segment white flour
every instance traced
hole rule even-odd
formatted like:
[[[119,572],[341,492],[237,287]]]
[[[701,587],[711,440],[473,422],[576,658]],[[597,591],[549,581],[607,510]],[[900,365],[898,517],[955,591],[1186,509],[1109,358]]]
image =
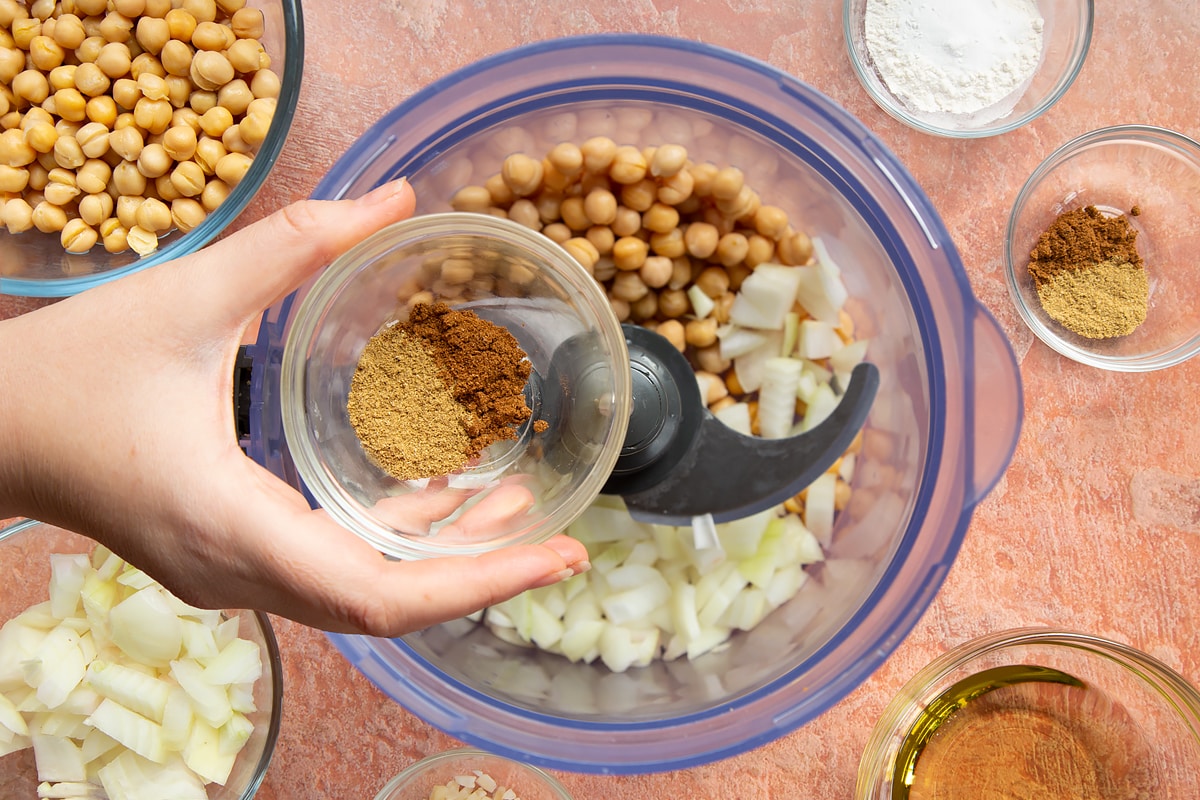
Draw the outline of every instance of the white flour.
[[[1042,47],[1043,20],[1034,0],[867,0],[865,16],[866,45],[881,78],[893,93],[913,109],[928,113],[971,115],[987,110],[994,119],[1009,114],[1040,63]]]

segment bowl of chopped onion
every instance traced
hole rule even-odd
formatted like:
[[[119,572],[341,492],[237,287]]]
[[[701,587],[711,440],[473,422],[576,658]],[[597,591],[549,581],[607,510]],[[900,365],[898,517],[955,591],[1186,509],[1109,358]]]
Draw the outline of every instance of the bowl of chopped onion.
[[[298,100],[303,62],[303,21],[299,0],[209,0],[183,8],[166,0],[139,2],[28,3],[2,0],[0,12],[0,68],[0,293],[44,297],[65,296],[198,250],[223,233],[251,201],[271,173],[287,137]]]
[[[392,778],[376,795],[375,800],[571,800],[571,795],[553,776],[534,766],[476,749],[467,747],[436,753],[413,764]]]
[[[20,521],[0,531],[0,575],[7,576],[0,606],[0,797],[126,798],[150,800],[248,800],[256,794],[270,761],[279,730],[282,696],[281,667],[275,637],[267,617],[259,612],[196,609],[176,598],[145,573],[90,539],[34,521]]]
[[[578,772],[629,774],[684,769],[741,753],[790,732],[830,709],[871,675],[919,619],[953,562],[975,507],[1002,474],[1015,445],[1023,408],[1019,372],[1005,335],[972,292],[955,247],[936,211],[904,166],[860,123],[818,91],[765,64],[720,48],[662,37],[607,35],[545,41],[484,59],[424,89],[381,119],[338,162],[314,192],[317,198],[356,196],[400,175],[413,182],[420,216],[449,212],[506,217],[560,245],[596,280],[619,322],[652,330],[683,356],[709,416],[755,443],[806,435],[838,414],[863,361],[878,370],[878,387],[861,429],[808,484],[738,517],[671,516],[610,482],[565,532],[586,544],[593,569],[558,585],[535,590],[465,618],[395,639],[331,636],[345,657],[406,709],[472,746],[542,767]],[[280,357],[311,283],[266,312],[252,353],[254,368],[248,453],[300,489],[304,485],[281,425]],[[683,466],[692,491],[712,491],[782,472],[777,461],[745,452],[736,459],[721,450]]]

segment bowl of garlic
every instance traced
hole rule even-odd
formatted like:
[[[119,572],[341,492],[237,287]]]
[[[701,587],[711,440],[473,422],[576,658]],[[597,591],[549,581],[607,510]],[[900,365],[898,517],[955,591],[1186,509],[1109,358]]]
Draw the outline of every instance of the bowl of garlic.
[[[571,800],[571,796],[558,780],[539,768],[473,748],[465,747],[432,754],[409,766],[390,780],[376,795],[375,800]]]
[[[758,450],[837,420],[863,366],[878,370],[878,387],[861,428],[808,483],[751,512],[686,516],[666,507],[682,493],[628,490],[615,467],[597,496],[565,530],[587,546],[592,570],[556,586],[535,590],[471,616],[396,639],[331,636],[343,655],[403,707],[469,745],[544,768],[611,774],[684,769],[738,754],[785,734],[830,709],[869,676],[917,621],[952,563],[973,511],[1006,467],[1021,424],[1020,374],[1004,334],[973,294],[950,236],[918,184],[878,139],[823,94],[766,64],[721,48],[663,37],[606,35],[544,41],[479,61],[416,94],[364,133],[317,187],[315,197],[355,196],[402,175],[417,190],[417,219],[448,214],[507,218],[568,252],[599,287],[630,345],[652,335],[679,356],[714,428]],[[266,312],[255,345],[248,454],[302,491],[309,490],[284,432],[280,362],[286,341],[319,277]],[[702,461],[683,460],[681,492],[717,495],[782,473],[777,461],[718,449]],[[509,294],[502,281],[440,261],[431,264],[431,290],[450,303],[470,304],[474,292]]]
[[[255,795],[271,759],[280,724],[282,692],[280,653],[268,618],[257,611],[195,609],[176,598],[146,574],[88,538],[34,521],[20,521],[0,531],[0,575],[13,576],[0,600],[0,797],[125,797],[152,800],[248,800]]]
[[[286,140],[299,94],[303,59],[303,25],[298,0],[197,0],[179,5],[163,0],[91,0],[67,4],[1,0],[0,19],[0,292],[13,295],[66,296],[118,277],[196,251],[222,233],[246,207],[267,178]]]

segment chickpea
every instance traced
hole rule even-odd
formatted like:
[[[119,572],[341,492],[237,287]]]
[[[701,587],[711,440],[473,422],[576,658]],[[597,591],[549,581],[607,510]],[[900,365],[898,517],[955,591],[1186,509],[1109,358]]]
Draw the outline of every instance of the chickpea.
[[[112,253],[120,253],[125,251],[130,248],[127,239],[128,229],[120,224],[108,226],[108,230],[103,235],[103,246],[106,251]]]
[[[560,212],[562,223],[573,231],[583,231],[591,227],[592,222],[586,212],[583,197],[567,197],[560,203]]]
[[[661,203],[654,203],[642,214],[642,226],[653,233],[665,234],[678,227],[680,220],[679,212],[674,207]]]
[[[643,282],[636,271],[620,271],[614,276],[610,296],[631,304],[636,302],[646,295],[649,289]]]
[[[75,178],[76,184],[81,191],[87,194],[97,194],[105,191],[111,179],[112,169],[104,160],[93,158],[87,161],[76,171]]]
[[[787,230],[788,220],[787,214],[781,208],[771,205],[760,205],[754,216],[753,224],[756,232],[765,237],[776,240],[782,237]]]
[[[142,52],[133,58],[130,67],[130,74],[132,78],[136,80],[145,74],[152,74],[164,78],[167,74],[159,59],[150,53]]]
[[[694,198],[693,189],[693,179],[690,172],[682,171],[662,180],[657,192],[657,197],[660,202],[679,207],[681,212],[688,201],[695,199],[698,205],[698,198]]]
[[[14,77],[25,69],[25,57],[21,50],[14,47],[0,47],[0,82],[10,85]]]
[[[220,138],[225,131],[233,124],[233,115],[229,110],[219,105],[216,105],[204,112],[200,118],[200,127],[204,134],[214,138]]]
[[[24,129],[24,143],[38,153],[48,153],[53,151],[54,145],[59,136],[57,129],[50,123],[38,121],[31,124]]]
[[[576,176],[584,169],[584,156],[581,148],[569,142],[563,142],[553,147],[546,158],[561,175],[567,178],[572,178]]]
[[[600,256],[594,245],[587,239],[583,237],[573,237],[562,244],[563,248],[590,273],[594,268]]]
[[[774,256],[776,245],[774,240],[758,234],[752,234],[748,238],[747,252],[743,263],[751,270],[763,263],[770,262]]]
[[[651,289],[641,298],[631,304],[630,317],[636,322],[644,324],[653,319],[657,313],[658,305],[656,293]]]
[[[255,98],[248,84],[243,79],[239,78],[228,83],[219,89],[217,93],[217,105],[228,109],[234,116],[247,113],[251,103]],[[259,112],[260,116],[264,116],[269,120],[273,114]]]
[[[623,206],[619,206],[614,221],[610,226],[615,236],[622,237],[635,236],[640,232],[642,225],[642,217],[640,213],[633,209]]]
[[[720,237],[715,254],[717,261],[727,268],[740,263],[745,259],[749,247],[747,237],[741,233],[732,232]]]
[[[82,94],[73,87],[58,90],[54,95],[55,107],[56,112],[61,119],[71,122],[81,122],[86,119],[86,100]]]
[[[741,170],[735,167],[726,167],[718,171],[712,180],[711,189],[712,196],[718,200],[732,200],[739,194],[744,187],[744,175]]]
[[[21,50],[28,52],[34,38],[42,34],[42,23],[37,17],[15,20],[11,23],[11,32],[14,44]]]
[[[550,192],[545,191],[536,196],[534,203],[538,213],[541,224],[545,224],[556,221],[561,218],[561,205],[563,196]]]
[[[25,190],[29,182],[29,173],[28,169],[9,166],[5,165],[0,165],[0,192],[9,193],[19,193]]]
[[[111,97],[104,95],[91,98],[87,101],[85,109],[87,120],[103,125],[110,130],[114,125],[118,114],[115,102]]]
[[[236,71],[244,74],[253,72],[259,69],[265,56],[265,50],[259,41],[255,39],[239,39],[225,52]]]
[[[609,176],[614,182],[624,185],[633,184],[643,180],[646,176],[648,166],[645,159],[640,150],[632,146],[627,145],[618,147],[609,169]]]
[[[693,222],[687,226],[684,235],[685,248],[692,257],[699,259],[707,259],[715,253],[720,239],[720,234],[715,226],[706,222]]]
[[[127,45],[121,42],[108,41],[101,49],[94,62],[110,80],[116,80],[129,74],[132,62],[132,56]],[[120,98],[114,97],[117,101],[123,105]]]
[[[128,247],[132,249],[140,256],[146,256],[158,249],[158,237],[156,233],[149,231],[138,226],[135,226],[127,230],[126,238]]]
[[[200,201],[205,210],[210,213],[216,209],[228,196],[231,190],[228,184],[218,178],[210,178],[201,194]]]
[[[610,306],[618,320],[623,323],[629,320],[631,315],[631,308],[629,302],[614,297],[610,295],[609,300]]]
[[[74,88],[75,84],[75,74],[77,69],[77,65],[63,65],[54,68],[48,72],[47,77],[52,93],[65,88]]]
[[[59,206],[42,199],[33,209],[31,219],[34,227],[43,233],[56,233],[61,231],[66,224],[68,219],[65,210]]]
[[[194,135],[200,131],[199,120],[200,116],[191,107],[185,107],[174,110],[172,117],[171,127],[187,127],[191,129]]]
[[[229,153],[221,141],[203,135],[198,140],[193,158],[201,167],[206,175],[212,175],[216,173],[217,164]]]
[[[253,160],[248,156],[241,153],[232,152],[224,156],[217,162],[215,171],[218,177],[232,187],[239,183],[251,166]]]
[[[167,99],[170,103],[174,111],[188,106],[193,87],[189,78],[185,76],[167,75],[164,80],[167,92]]]
[[[658,188],[652,179],[644,179],[621,187],[620,191],[622,204],[639,212],[644,212],[651,208],[654,203]]]
[[[721,374],[727,371],[731,366],[731,361],[721,356],[718,344],[713,344],[706,347],[696,349],[692,356],[692,361],[699,369],[716,374]]]
[[[30,60],[35,67],[45,72],[49,72],[63,63],[65,54],[62,47],[51,37],[44,35],[37,35],[31,41],[28,49]]]
[[[679,317],[691,310],[690,302],[685,291],[680,288],[666,288],[658,294],[659,314],[664,317],[671,319]]]
[[[167,74],[181,77],[190,78],[190,70],[193,59],[193,50],[186,42],[175,39],[171,39],[164,44],[159,54],[160,62],[164,70]]]
[[[269,69],[264,68],[255,72],[250,81],[251,90],[256,98],[278,98],[281,88],[281,79],[276,73]]]
[[[652,289],[658,289],[666,286],[669,282],[673,272],[673,264],[671,259],[661,256],[649,256],[645,260],[639,270],[639,274],[643,282]]]
[[[687,322],[685,328],[686,341],[690,345],[697,348],[704,348],[714,345],[717,340],[716,334],[717,326],[717,321],[711,317],[701,319],[692,319]]]
[[[147,182],[146,176],[140,172],[135,162],[125,161],[113,167],[112,184],[120,195],[140,196],[145,193]]]
[[[540,186],[543,173],[541,161],[520,153],[516,153],[507,157],[502,164],[501,174],[505,182],[516,196],[521,197],[533,194]]]
[[[650,173],[657,177],[670,177],[676,175],[685,167],[688,157],[687,149],[681,145],[675,144],[667,144],[657,147],[650,164]]]
[[[811,260],[813,253],[812,243],[810,237],[802,231],[797,231],[786,236],[779,241],[777,247],[777,253],[781,262],[786,265],[805,265]]]
[[[264,32],[263,14],[260,10],[249,8],[242,8],[231,14],[230,25],[235,35],[239,38],[246,38],[261,39]]]
[[[56,165],[66,168],[77,168],[85,162],[86,158],[79,143],[74,136],[61,134],[55,142],[53,150],[53,157]]]
[[[743,281],[754,271],[743,263],[726,268],[730,281],[730,288],[731,292],[735,292],[740,291]]]
[[[190,42],[198,24],[196,19],[188,10],[181,8],[173,8],[165,15],[164,20],[167,25],[171,40],[182,42]]]
[[[559,245],[562,245],[573,237],[573,232],[565,225],[561,223],[551,223],[544,226],[541,230],[542,234]]]
[[[38,105],[45,101],[50,94],[50,87],[47,77],[37,69],[27,69],[16,75],[11,82],[11,91],[16,98],[23,100],[32,105]]]
[[[611,254],[616,239],[611,227],[598,225],[588,229],[585,235],[588,240],[596,249],[599,255],[604,256]]]
[[[479,213],[485,211],[492,203],[491,193],[484,187],[475,185],[462,187],[454,194],[450,202],[452,208],[457,211]]]
[[[18,197],[6,201],[0,209],[0,218],[10,234],[17,234],[30,230],[33,226],[33,209],[25,199]]]
[[[682,256],[687,252],[682,230],[677,228],[665,233],[655,233],[651,235],[649,244],[651,249],[658,255],[674,258]]]
[[[672,259],[673,271],[670,279],[668,285],[671,289],[685,289],[691,284],[693,273],[691,259],[686,255]]]
[[[78,209],[80,218],[93,227],[98,226],[113,213],[115,202],[111,195],[103,191],[99,193],[85,195],[79,200]]]
[[[615,241],[612,250],[612,258],[618,270],[630,272],[640,270],[644,263],[648,254],[649,247],[646,242],[634,236],[625,236]],[[625,298],[632,301],[638,298]]]
[[[610,190],[597,188],[588,193],[583,202],[583,210],[586,217],[593,225],[610,225],[615,221],[617,212],[617,200]]]
[[[175,200],[184,197],[171,181],[171,173],[168,172],[153,179],[153,185],[152,196],[156,197],[163,202],[168,204]]]
[[[160,233],[169,230],[172,224],[170,208],[158,198],[148,197],[138,206],[135,217],[136,221],[136,227],[155,233]]]
[[[227,58],[220,52],[200,50],[195,54],[190,67],[189,74],[194,84],[202,90],[214,91],[230,81],[235,77],[234,68]]]
[[[136,127],[130,126],[113,131],[108,136],[108,144],[110,149],[126,161],[135,161],[139,156],[144,146],[144,140],[142,135]]]
[[[712,312],[711,316],[716,319],[718,323],[723,324],[729,322],[731,309],[736,296],[734,292],[730,291],[725,293],[716,299],[716,304]]]
[[[684,352],[687,345],[684,328],[683,324],[676,319],[668,319],[658,324],[656,331],[657,333],[665,338],[680,352]],[[658,301],[661,312],[661,296]]]
[[[139,196],[131,196],[121,195],[116,200],[116,218],[123,227],[130,228],[136,224],[136,213],[144,199]]]
[[[160,134],[166,131],[170,125],[174,109],[168,100],[144,97],[137,101],[133,111],[135,123],[141,128],[152,134]]]
[[[144,51],[156,55],[160,53],[164,45],[172,39],[170,27],[166,19],[147,16],[142,16],[136,21],[135,38]]]
[[[542,226],[541,219],[536,206],[532,201],[526,198],[522,198],[513,202],[508,211],[508,218],[526,227],[536,231],[540,230]]]
[[[61,231],[60,240],[63,249],[69,253],[85,253],[97,244],[99,238],[96,229],[80,218],[76,218],[67,221]]]
[[[715,299],[729,291],[729,276],[725,269],[715,266],[704,267],[695,280],[695,285],[710,298]]]
[[[617,150],[617,146],[613,140],[605,136],[597,136],[587,140],[581,145],[580,150],[584,168],[589,172],[595,174],[606,172],[613,163]]]
[[[216,92],[212,91],[202,91],[198,90],[193,92],[189,100],[189,107],[199,115],[202,115],[218,104],[218,97]]]
[[[189,197],[184,197],[172,201],[170,208],[173,223],[176,228],[183,233],[187,233],[199,225],[207,217],[207,212],[201,203]]]
[[[47,184],[49,171],[39,163],[35,161],[25,168],[28,173],[28,189],[34,192],[41,192]]]
[[[78,16],[72,13],[62,13],[57,19],[53,32],[55,42],[65,50],[74,50],[80,46],[87,37],[82,22]]]

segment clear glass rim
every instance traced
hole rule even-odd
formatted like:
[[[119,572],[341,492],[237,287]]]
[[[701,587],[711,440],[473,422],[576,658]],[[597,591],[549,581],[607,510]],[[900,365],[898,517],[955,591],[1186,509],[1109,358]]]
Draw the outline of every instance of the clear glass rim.
[[[989,653],[1017,648],[1074,649],[1104,658],[1139,678],[1147,687],[1153,689],[1175,712],[1175,716],[1190,727],[1196,740],[1200,743],[1200,692],[1171,667],[1158,659],[1126,644],[1088,633],[1053,627],[1023,627],[994,632],[965,642],[943,653],[916,672],[889,701],[872,731],[860,761],[855,794],[856,800],[884,800],[877,792],[891,772],[897,741],[912,724],[914,714],[947,688],[946,681],[955,671]]]
[[[45,280],[0,276],[0,293],[27,297],[66,297],[139,271],[197,252],[218,237],[245,209],[259,192],[278,159],[289,134],[298,103],[303,71],[305,42],[301,0],[280,0],[284,26],[283,36],[286,43],[280,92],[270,128],[246,174],[217,209],[208,215],[201,224],[186,234],[171,238],[157,251],[121,267],[93,274]]]
[[[528,771],[535,779],[539,780],[562,800],[572,800],[571,794],[554,776],[534,765],[512,759],[473,747],[461,747],[429,755],[414,763],[403,770],[386,783],[376,796],[374,800],[388,800],[388,796],[397,789],[403,787],[429,769],[444,764],[467,758],[488,758],[508,763]]]
[[[269,617],[266,613],[253,609],[238,609],[253,616],[261,632],[271,672],[271,709],[262,753],[251,777],[242,791],[240,800],[252,800],[264,780],[276,747],[281,728],[284,690],[282,674],[283,668],[280,647]],[[0,527],[0,544],[21,533],[45,524],[35,519],[20,519],[4,527]]]
[[[1018,221],[1030,197],[1047,175],[1078,152],[1094,145],[1129,140],[1162,144],[1190,160],[1200,169],[1200,142],[1180,133],[1161,127],[1139,124],[1125,124],[1096,129],[1073,138],[1058,147],[1039,164],[1020,189],[1010,212],[1004,239],[1004,271],[1009,294],[1026,326],[1044,343],[1057,352],[1081,364],[1116,372],[1149,372],[1178,365],[1200,352],[1200,331],[1190,339],[1158,352],[1141,356],[1110,356],[1084,351],[1063,339],[1037,316],[1025,301],[1017,281],[1021,271],[1017,264],[1014,246]]]
[[[989,137],[1011,132],[1038,118],[1058,102],[1072,86],[1085,63],[1093,33],[1094,17],[1094,0],[1081,0],[1079,7],[1082,31],[1074,44],[1069,69],[1060,77],[1053,90],[1034,107],[1018,117],[1006,118],[1003,123],[965,130],[947,128],[932,124],[905,110],[889,93],[879,90],[868,77],[874,71],[858,57],[854,43],[859,34],[852,23],[854,16],[852,8],[856,0],[843,0],[843,26],[844,40],[851,65],[858,80],[877,105],[891,117],[919,131],[940,137],[966,139]]]
[[[343,488],[322,464],[308,434],[304,399],[308,350],[330,304],[357,270],[379,250],[402,246],[406,240],[429,240],[445,234],[480,234],[519,246],[536,260],[554,264],[558,275],[602,323],[603,333],[619,363],[614,365],[615,398],[613,431],[582,481],[563,500],[558,509],[525,531],[506,539],[505,546],[543,542],[566,527],[598,495],[620,454],[631,405],[631,379],[628,357],[619,323],[599,285],[567,252],[547,237],[509,220],[464,211],[418,215],[391,225],[355,245],[322,272],[297,307],[286,336],[280,370],[281,411],[284,436],[300,478],[320,507],[343,525],[389,556],[409,559],[453,555],[476,555],[496,548],[494,543],[443,547],[433,538],[426,540],[411,538],[378,520]]]

